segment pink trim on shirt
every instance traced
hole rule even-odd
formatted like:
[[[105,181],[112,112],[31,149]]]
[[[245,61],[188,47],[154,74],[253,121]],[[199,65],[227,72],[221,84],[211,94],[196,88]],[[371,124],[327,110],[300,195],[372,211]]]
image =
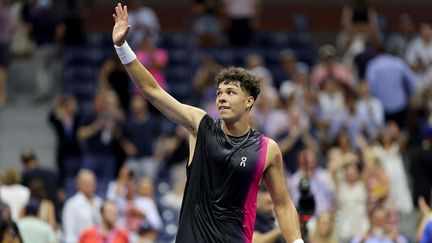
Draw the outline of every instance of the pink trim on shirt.
[[[256,215],[256,207],[257,195],[259,188],[259,183],[265,166],[266,160],[267,151],[269,139],[263,136],[261,140],[262,145],[260,150],[259,155],[257,166],[255,173],[254,179],[251,185],[247,198],[245,202],[245,216],[243,221],[243,225],[245,237],[244,238],[246,243],[252,242],[252,238],[253,234]]]

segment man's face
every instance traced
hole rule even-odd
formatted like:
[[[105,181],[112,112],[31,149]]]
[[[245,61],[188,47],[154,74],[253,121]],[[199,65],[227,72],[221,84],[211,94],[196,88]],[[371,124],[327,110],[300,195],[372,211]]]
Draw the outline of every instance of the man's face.
[[[81,177],[78,185],[81,192],[88,197],[92,197],[94,195],[96,188],[96,180],[94,176],[89,174],[87,174]]]
[[[230,83],[226,84],[222,83],[218,86],[217,91],[216,106],[220,115],[221,119],[225,121],[235,120],[243,114],[252,106],[253,102],[253,97],[249,96],[242,90],[238,84],[234,82],[235,83]]]
[[[116,206],[112,203],[105,203],[102,216],[106,224],[112,227],[116,223],[117,219],[118,213]]]

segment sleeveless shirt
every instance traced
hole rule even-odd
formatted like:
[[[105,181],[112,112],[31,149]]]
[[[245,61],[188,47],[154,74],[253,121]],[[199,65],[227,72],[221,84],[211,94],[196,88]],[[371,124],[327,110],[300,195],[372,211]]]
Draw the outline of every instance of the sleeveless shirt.
[[[256,212],[256,202],[261,176],[264,170],[269,139],[258,132],[252,129],[239,141],[235,142],[223,132],[220,120],[213,119],[209,115],[205,115],[201,121],[199,127],[195,149],[191,164],[187,166],[187,181],[180,214],[178,231],[176,237],[176,243],[211,243],[216,242],[229,243],[252,242]]]

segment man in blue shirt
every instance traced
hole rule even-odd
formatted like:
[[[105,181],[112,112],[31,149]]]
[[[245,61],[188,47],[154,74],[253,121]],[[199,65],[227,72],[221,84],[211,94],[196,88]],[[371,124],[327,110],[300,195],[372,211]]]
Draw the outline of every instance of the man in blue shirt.
[[[409,107],[410,99],[414,94],[415,91],[413,83],[414,77],[412,72],[408,65],[399,57],[397,57],[385,52],[383,46],[378,48],[379,53],[377,56],[370,60],[366,68],[366,78],[370,87],[371,93],[382,102],[385,114],[385,121],[393,120],[401,127],[406,127],[406,119]]]

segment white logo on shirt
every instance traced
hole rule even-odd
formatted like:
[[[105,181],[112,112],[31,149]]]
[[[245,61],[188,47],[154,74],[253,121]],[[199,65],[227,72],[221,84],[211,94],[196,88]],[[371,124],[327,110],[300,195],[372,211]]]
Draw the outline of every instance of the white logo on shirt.
[[[246,165],[246,163],[247,157],[242,157],[241,159],[240,166],[245,167]]]

